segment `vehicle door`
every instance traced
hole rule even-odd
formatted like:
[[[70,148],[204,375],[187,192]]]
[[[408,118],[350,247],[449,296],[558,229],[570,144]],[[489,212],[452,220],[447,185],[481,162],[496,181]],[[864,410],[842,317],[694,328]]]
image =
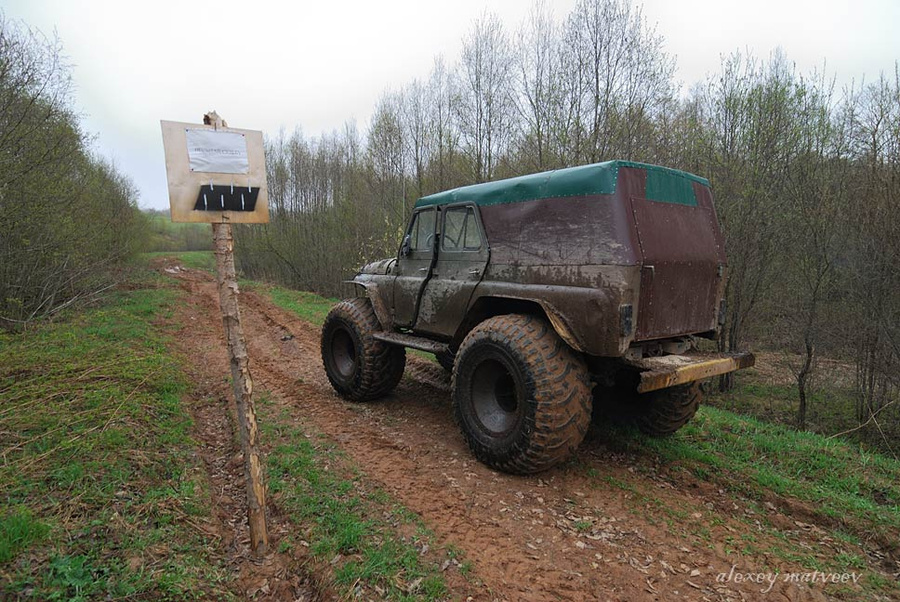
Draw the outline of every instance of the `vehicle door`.
[[[441,207],[439,214],[441,232],[438,257],[431,275],[424,288],[415,330],[448,337],[452,336],[463,319],[475,287],[481,280],[488,263],[489,251],[477,208],[473,203]]]
[[[393,299],[394,321],[397,326],[410,327],[414,321],[420,293],[425,282],[433,259],[437,211],[435,207],[427,207],[414,212],[403,240],[394,272],[396,275],[393,286]]]
[[[636,340],[650,340],[713,330],[717,326],[720,293],[725,261],[724,249],[708,187],[692,184],[679,200],[654,200],[632,197],[631,202],[642,261],[640,296],[636,329]]]

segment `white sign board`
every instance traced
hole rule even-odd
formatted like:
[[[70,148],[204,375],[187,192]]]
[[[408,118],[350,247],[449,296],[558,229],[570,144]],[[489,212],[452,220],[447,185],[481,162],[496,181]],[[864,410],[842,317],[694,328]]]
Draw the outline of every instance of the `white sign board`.
[[[161,121],[172,222],[244,223],[268,223],[267,188],[263,136],[259,131],[167,121]]]

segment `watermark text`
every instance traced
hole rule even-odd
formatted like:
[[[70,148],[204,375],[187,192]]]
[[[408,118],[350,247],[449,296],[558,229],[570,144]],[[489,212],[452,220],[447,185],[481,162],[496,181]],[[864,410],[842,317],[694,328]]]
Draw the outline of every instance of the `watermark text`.
[[[760,593],[767,593],[772,590],[776,583],[780,582],[798,584],[839,584],[857,583],[862,575],[856,572],[834,573],[823,572],[816,570],[809,572],[791,572],[787,573],[775,572],[746,572],[738,571],[737,566],[733,565],[729,572],[720,572],[715,579],[719,583],[733,583],[737,584],[746,583],[757,584],[761,586]]]

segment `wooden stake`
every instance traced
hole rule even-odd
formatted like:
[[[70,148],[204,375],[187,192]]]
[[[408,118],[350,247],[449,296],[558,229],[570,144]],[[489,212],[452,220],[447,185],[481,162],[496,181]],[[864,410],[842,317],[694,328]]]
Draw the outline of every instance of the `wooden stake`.
[[[249,367],[249,359],[244,338],[237,299],[239,293],[234,264],[232,229],[231,223],[213,223],[218,288],[229,355],[241,446],[243,452],[248,503],[248,518],[252,551],[258,556],[263,556],[269,547],[265,511],[266,501],[263,468],[263,457],[258,445],[259,434],[252,397],[253,385]]]

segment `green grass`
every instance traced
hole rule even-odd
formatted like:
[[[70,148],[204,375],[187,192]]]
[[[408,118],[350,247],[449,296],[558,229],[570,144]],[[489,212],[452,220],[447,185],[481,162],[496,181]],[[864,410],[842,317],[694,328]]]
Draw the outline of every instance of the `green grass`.
[[[717,407],[752,416],[771,422],[791,425],[795,424],[798,401],[796,385],[774,384],[764,381],[752,368],[746,373],[738,373],[733,390],[726,393],[720,393],[710,396],[708,403]],[[854,415],[852,401],[852,392],[830,388],[826,390],[818,389],[810,392],[807,421],[812,430],[818,428],[825,432],[836,432],[853,427],[852,419]]]
[[[261,287],[275,305],[294,313],[304,320],[318,326],[322,325],[327,314],[338,300],[324,297],[312,293],[293,290],[278,286],[268,285]]]
[[[37,600],[144,599],[172,600],[231,599],[235,573],[225,565],[220,542],[197,527],[211,517],[210,492],[191,437],[192,424],[182,402],[191,392],[178,360],[170,351],[175,303],[185,302],[173,282],[146,269],[153,257],[174,257],[189,267],[210,267],[211,253],[146,254],[131,276],[130,291],[110,295],[104,304],[18,335],[0,335],[0,599],[24,597]],[[264,397],[258,401],[268,444],[271,495],[297,530],[278,541],[281,553],[292,553],[302,545],[319,562],[320,576],[350,597],[360,587],[381,600],[438,600],[448,595],[437,551],[424,554],[424,546],[435,549],[433,537],[418,517],[381,490],[370,486],[352,463],[325,439],[306,437],[289,415],[272,416]],[[273,294],[283,302],[304,306],[304,317],[321,320],[334,301],[274,288]]]
[[[27,507],[15,507],[7,510],[4,515],[0,517],[0,565],[7,563],[14,558],[22,551],[28,548],[35,543],[44,539],[50,530],[48,525],[34,518]]]
[[[415,515],[392,500],[383,490],[369,488],[352,463],[325,438],[311,436],[298,427],[287,412],[279,415],[264,401],[259,408],[265,440],[274,446],[267,455],[269,491],[289,517],[309,546],[309,550],[318,561],[333,565],[335,584],[348,597],[353,597],[355,588],[362,587],[384,599],[397,600],[441,600],[448,592],[439,566],[420,552],[424,546],[434,547],[433,536]]]
[[[155,321],[171,312],[177,293],[157,288],[113,294],[103,305],[18,335],[0,334],[0,501],[0,598],[23,596],[44,600],[71,600],[136,597],[169,600],[229,598],[228,573],[209,553],[215,542],[188,523],[208,516],[209,500],[189,435],[191,422],[180,401],[187,388],[179,366],[167,351],[167,338]]]
[[[890,407],[880,415],[879,426],[870,425],[859,430],[856,415],[856,393],[846,372],[852,368],[845,367],[830,372],[823,368],[817,373],[814,385],[809,392],[806,425],[807,430],[827,436],[837,433],[845,433],[844,439],[861,443],[874,451],[894,457],[900,451],[895,442],[900,440],[900,410]],[[725,393],[716,393],[708,397],[707,404],[766,421],[791,426],[795,426],[799,399],[796,384],[782,381],[786,375],[790,379],[789,369],[776,363],[770,369],[780,373],[781,383],[768,382],[772,377],[752,368],[739,372],[736,376],[733,389]]]
[[[875,532],[884,534],[887,542],[900,537],[900,462],[865,450],[839,439],[829,439],[810,432],[802,432],[710,407],[703,407],[693,421],[672,437],[657,439],[643,437],[631,429],[608,426],[602,435],[612,446],[648,456],[671,467],[717,483],[734,492],[753,500],[767,500],[774,494],[803,501],[828,524],[862,537]]]
[[[601,424],[599,436],[612,451],[631,453],[637,461],[635,478],[624,480],[601,474],[584,474],[596,480],[596,486],[609,489],[610,485],[634,496],[651,525],[657,516],[669,515],[666,523],[672,532],[692,535],[704,546],[724,545],[724,553],[766,558],[775,567],[793,566],[801,570],[843,573],[854,571],[863,575],[859,589],[831,587],[828,593],[846,599],[876,598],[893,599],[900,595],[900,584],[885,578],[884,568],[865,550],[891,549],[900,537],[900,462],[848,442],[761,421],[711,407],[702,407],[693,421],[669,438],[647,438],[631,427]],[[739,500],[749,513],[738,512],[726,519],[717,515],[702,523],[686,520],[684,513],[668,507],[668,500],[651,498],[655,490],[642,479],[644,470],[658,470],[659,465],[670,477],[705,480]],[[788,517],[822,526],[835,544],[821,547],[774,526],[767,515],[776,509]],[[726,520],[744,523],[748,530],[717,541],[710,528],[725,524]]]
[[[151,252],[141,254],[138,260],[140,264],[147,265],[154,259],[163,258],[172,258],[178,261],[186,268],[197,269],[207,271],[214,271],[216,267],[215,261],[215,257],[212,251],[183,251],[179,252]]]

